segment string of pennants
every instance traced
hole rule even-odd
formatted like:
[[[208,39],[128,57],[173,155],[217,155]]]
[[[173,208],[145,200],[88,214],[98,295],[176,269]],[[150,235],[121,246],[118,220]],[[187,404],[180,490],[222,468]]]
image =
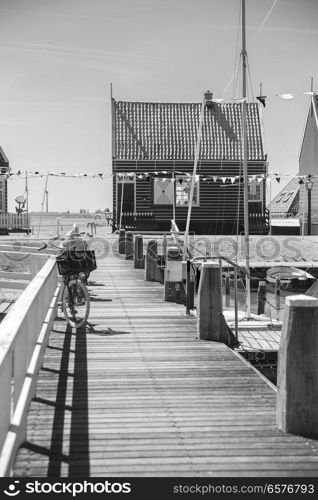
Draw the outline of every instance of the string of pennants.
[[[19,170],[16,172],[9,171],[4,172],[0,171],[0,175],[4,175],[7,179],[15,177],[21,178],[28,174],[29,178],[36,177],[42,177],[51,176],[56,177],[81,178],[98,178],[100,179],[111,178],[115,175],[117,175],[118,180],[131,180],[135,177],[138,179],[145,179],[149,182],[151,178],[157,179],[170,179],[171,181],[175,181],[172,175],[180,176],[191,179],[193,175],[188,172],[176,171],[155,171],[139,173],[133,172],[129,172],[113,174],[95,173],[78,173],[31,171],[23,171]],[[266,173],[264,174],[248,175],[248,181],[261,182],[265,179],[270,180],[275,180],[279,183],[284,178],[292,179],[297,177],[300,185],[313,178],[318,178],[318,175],[307,174],[305,175],[295,174],[297,175],[274,173]],[[206,175],[201,177],[203,182],[216,182],[221,181],[222,183],[233,184],[238,181],[243,182],[243,178],[242,175],[231,176],[217,175]],[[181,183],[183,182],[182,177],[177,180]]]
[[[154,172],[146,172],[138,174],[134,172],[122,173],[117,173],[117,178],[120,180],[133,180],[135,177],[139,179],[144,179],[148,181],[152,179],[158,180],[169,179],[173,182],[177,179],[171,177],[172,175],[181,176],[178,180],[181,184],[183,181],[182,177],[191,179],[193,175],[187,172],[174,171],[174,174],[170,171],[162,171],[160,172],[156,171]],[[299,184],[302,184],[307,181],[314,178],[318,178],[318,175],[307,174],[305,175],[296,175],[272,173],[268,173],[264,174],[247,175],[249,182],[262,182],[264,179],[269,180],[275,179],[279,184],[281,178],[287,178],[291,179],[295,178],[299,178]],[[216,182],[220,181],[224,184],[233,184],[238,181],[243,182],[243,175],[229,176],[212,175],[210,176],[202,176],[202,181],[207,182],[211,181]],[[197,179],[200,177],[197,175]]]
[[[30,171],[25,171],[19,170],[15,172],[9,171],[6,169],[0,170],[0,175],[4,175],[8,179],[15,177],[23,177],[27,174],[29,178],[34,177],[41,177],[52,176],[57,177],[80,178],[98,178],[103,179],[112,177],[112,174],[96,173],[78,173],[56,172]]]

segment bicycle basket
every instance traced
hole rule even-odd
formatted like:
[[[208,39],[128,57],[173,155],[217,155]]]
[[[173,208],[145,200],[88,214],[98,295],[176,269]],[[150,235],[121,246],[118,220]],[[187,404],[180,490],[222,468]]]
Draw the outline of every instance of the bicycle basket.
[[[62,252],[56,259],[59,274],[63,276],[71,274],[76,274],[82,272],[87,273],[91,272],[97,268],[95,255],[95,251],[86,250],[81,252],[72,250]]]

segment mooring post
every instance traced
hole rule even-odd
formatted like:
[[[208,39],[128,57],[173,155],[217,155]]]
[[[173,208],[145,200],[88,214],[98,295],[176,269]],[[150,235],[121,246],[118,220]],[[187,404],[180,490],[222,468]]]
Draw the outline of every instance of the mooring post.
[[[221,334],[221,322],[220,317],[222,313],[222,297],[221,280],[220,267],[219,263],[210,261],[202,263],[200,280],[198,292],[198,320],[197,324],[198,332],[198,337],[203,340],[222,341]]]
[[[191,272],[191,261],[187,258],[186,265],[186,313],[190,315],[190,311],[194,308],[194,279],[192,278],[193,274]]]
[[[260,281],[258,285],[257,302],[257,314],[259,315],[264,314],[265,309],[266,297],[266,282],[264,281]]]
[[[318,299],[305,295],[286,297],[286,307],[278,355],[277,392],[277,424],[279,429],[285,432],[305,436],[318,435],[318,406],[317,402],[318,386],[318,337],[317,333],[318,315]]]
[[[120,229],[119,232],[118,249],[118,253],[124,255],[125,253],[125,229]]]
[[[135,236],[134,247],[134,268],[137,269],[144,269],[144,265],[143,244],[143,236],[141,235],[137,235]]]
[[[132,260],[133,258],[133,233],[131,232],[126,232],[125,237],[125,259],[128,260]]]
[[[145,259],[145,280],[148,281],[158,281],[158,260],[157,245],[157,241],[155,240],[149,240],[147,246],[146,254]]]

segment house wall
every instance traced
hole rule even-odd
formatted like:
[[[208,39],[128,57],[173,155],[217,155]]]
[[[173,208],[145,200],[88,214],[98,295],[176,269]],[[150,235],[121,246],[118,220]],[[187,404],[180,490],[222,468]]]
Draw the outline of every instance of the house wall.
[[[307,121],[305,129],[304,136],[299,159],[299,175],[309,175],[318,176],[318,126],[317,111],[315,105],[312,103],[308,113]],[[311,208],[312,230],[312,234],[318,234],[318,178],[312,178],[313,186],[311,196]],[[305,235],[307,232],[307,228],[306,228],[308,212],[308,194],[305,183],[300,186],[300,217],[301,225],[305,219]]]
[[[7,204],[8,200],[7,199],[8,195],[7,188],[7,181],[5,177],[6,176],[0,176],[0,213],[4,213],[7,212]],[[1,166],[1,161],[0,164],[0,171],[2,170],[6,170],[7,172],[7,167],[2,165]]]
[[[313,186],[311,194],[311,214],[312,234],[318,234],[318,178],[312,178]],[[307,234],[308,206],[308,191],[305,183],[300,185],[299,198],[300,201],[299,218],[301,226],[301,232],[303,224],[305,225],[304,234]]]
[[[244,213],[244,189],[242,183],[240,187],[237,181],[233,184],[229,183],[223,184],[220,180],[216,182],[211,181],[203,181],[204,176],[226,176],[231,177],[242,174],[242,165],[237,162],[214,162],[203,161],[198,164],[197,173],[200,177],[199,191],[200,195],[200,206],[192,208],[190,229],[198,233],[212,233],[225,234],[232,233],[236,229],[237,219],[243,225]],[[153,180],[136,179],[136,212],[154,212],[157,229],[169,230],[170,222],[173,217],[173,205],[153,205],[152,200]],[[141,173],[150,173],[156,171],[169,171],[183,172],[192,174],[193,168],[193,161],[170,162],[166,161],[141,161],[135,162],[113,160],[113,174],[133,172],[137,175]],[[188,211],[188,207],[175,206],[175,219],[181,231],[185,228]],[[248,166],[248,174],[252,175],[266,173],[266,162],[251,162]],[[113,184],[114,213],[116,213],[116,175],[113,176]],[[266,190],[264,186],[263,193],[263,205],[265,209]]]

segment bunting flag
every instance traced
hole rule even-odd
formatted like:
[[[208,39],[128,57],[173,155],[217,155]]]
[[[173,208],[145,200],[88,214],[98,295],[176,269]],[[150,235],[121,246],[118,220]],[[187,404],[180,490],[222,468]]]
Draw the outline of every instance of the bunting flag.
[[[267,96],[259,96],[255,98],[265,107],[266,104],[266,100]]]

